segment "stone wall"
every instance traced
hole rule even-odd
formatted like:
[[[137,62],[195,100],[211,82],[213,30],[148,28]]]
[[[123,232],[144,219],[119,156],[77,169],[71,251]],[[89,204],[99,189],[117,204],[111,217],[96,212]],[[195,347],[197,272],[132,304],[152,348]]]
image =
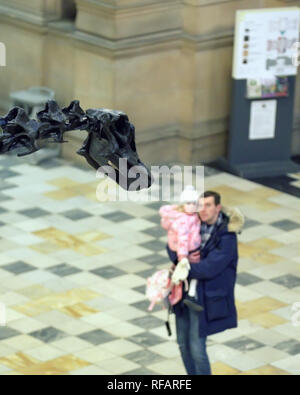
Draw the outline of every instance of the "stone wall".
[[[230,110],[232,53],[235,10],[249,8],[249,0],[28,0],[0,0],[0,41],[5,43],[7,50],[7,67],[1,69],[0,107],[5,110],[10,106],[8,93],[35,85],[46,85],[55,90],[58,102],[63,106],[75,98],[79,99],[83,108],[105,107],[126,111],[137,129],[137,142],[141,156],[146,163],[182,162],[195,164],[212,160],[226,153],[229,114]],[[82,161],[76,152],[86,132],[71,132],[68,137],[69,143],[63,145],[63,156]],[[300,81],[298,78],[295,108],[295,127],[293,145],[293,153],[300,153]],[[294,6],[300,5],[300,1],[276,0],[251,0],[251,8]]]

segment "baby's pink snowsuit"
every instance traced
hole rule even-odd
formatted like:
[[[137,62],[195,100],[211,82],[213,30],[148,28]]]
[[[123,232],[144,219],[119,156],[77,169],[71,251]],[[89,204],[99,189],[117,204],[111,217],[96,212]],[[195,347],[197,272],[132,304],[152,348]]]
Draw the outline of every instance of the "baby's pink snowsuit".
[[[201,243],[201,234],[200,236],[201,223],[197,213],[189,214],[177,211],[175,206],[166,205],[161,207],[159,212],[161,216],[161,226],[168,231],[168,244],[170,249],[177,252],[178,260],[179,261],[184,258],[188,258],[191,263],[198,263],[199,259],[196,260],[189,256],[190,252],[195,250],[200,247]],[[169,297],[170,303],[173,305],[177,303],[182,297],[182,284],[174,286]]]
[[[186,213],[177,211],[175,206],[165,205],[159,211],[162,218],[161,223],[162,227],[168,231],[168,242],[169,248],[177,253],[178,261],[185,257],[189,257],[189,253],[200,247],[201,243],[200,229],[201,223],[197,213],[191,214],[186,214]],[[199,260],[194,260],[190,257],[189,259],[191,263],[198,263]]]

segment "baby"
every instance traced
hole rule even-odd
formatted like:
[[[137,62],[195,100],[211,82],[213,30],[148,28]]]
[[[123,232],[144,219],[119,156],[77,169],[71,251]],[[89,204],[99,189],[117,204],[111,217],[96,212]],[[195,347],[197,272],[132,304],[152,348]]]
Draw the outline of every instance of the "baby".
[[[168,245],[171,250],[177,253],[178,261],[189,258],[190,263],[199,263],[198,258],[196,261],[189,257],[190,253],[200,248],[201,242],[200,230],[201,224],[199,216],[197,212],[197,208],[199,196],[193,186],[187,186],[181,195],[180,199],[181,205],[179,206],[175,205],[171,206],[169,205],[161,207],[160,211],[162,227],[168,231]],[[182,283],[178,286],[174,286],[171,294],[169,298],[171,304],[174,305],[182,298]],[[194,297],[197,283],[197,280],[192,280],[190,286],[189,295]]]

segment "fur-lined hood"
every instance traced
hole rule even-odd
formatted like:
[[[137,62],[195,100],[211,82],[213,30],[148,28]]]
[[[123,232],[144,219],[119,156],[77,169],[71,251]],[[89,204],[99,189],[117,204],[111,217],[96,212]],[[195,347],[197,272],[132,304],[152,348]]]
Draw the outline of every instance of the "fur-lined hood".
[[[245,222],[245,220],[244,216],[241,211],[237,208],[222,207],[222,212],[229,218],[228,227],[228,231],[230,232],[241,233],[242,230]]]

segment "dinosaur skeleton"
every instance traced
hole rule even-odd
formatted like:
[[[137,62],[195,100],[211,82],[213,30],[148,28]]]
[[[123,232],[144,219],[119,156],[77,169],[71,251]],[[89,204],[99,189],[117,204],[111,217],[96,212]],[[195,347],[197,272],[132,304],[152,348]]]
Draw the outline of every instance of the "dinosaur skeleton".
[[[54,143],[65,143],[64,136],[65,132],[76,130],[86,130],[88,135],[77,153],[85,158],[89,165],[112,178],[123,188],[127,190],[139,190],[150,187],[153,181],[151,173],[139,159],[135,143],[135,128],[129,121],[128,117],[125,113],[113,110],[103,109],[88,109],[85,113],[80,106],[79,101],[75,100],[67,107],[60,109],[56,101],[51,100],[46,103],[45,109],[37,113],[37,120],[30,119],[23,108],[13,107],[6,116],[0,119],[0,126],[4,132],[0,136],[0,154],[14,150],[18,150],[18,157],[28,155],[40,149],[37,143],[38,140],[48,140]]]

